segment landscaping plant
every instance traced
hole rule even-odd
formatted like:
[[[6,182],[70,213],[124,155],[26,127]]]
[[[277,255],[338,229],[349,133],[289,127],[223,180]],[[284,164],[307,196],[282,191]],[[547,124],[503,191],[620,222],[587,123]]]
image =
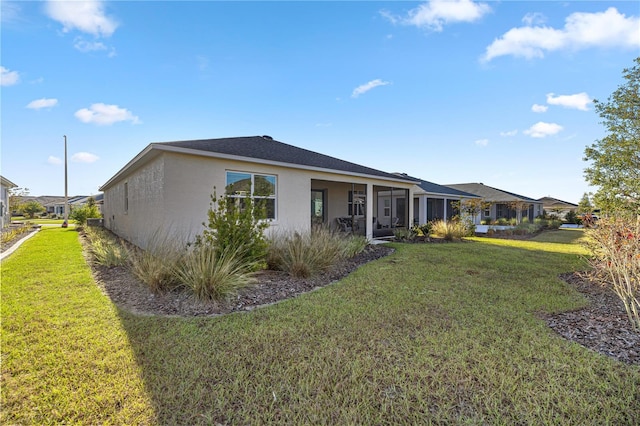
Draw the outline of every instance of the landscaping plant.
[[[131,253],[130,260],[130,267],[135,276],[150,287],[155,292],[160,292],[170,290],[176,288],[179,284],[174,273],[182,257],[186,253],[184,247],[179,243],[180,239],[175,239],[170,232],[157,230],[149,240],[149,244],[145,250],[140,249],[136,249]]]
[[[470,230],[468,226],[464,221],[455,220],[444,221],[441,220],[433,222],[431,233],[448,241],[458,240],[473,234],[473,230]]]
[[[199,300],[214,300],[218,301],[227,299],[240,289],[252,284],[255,280],[251,271],[255,269],[254,265],[250,263],[243,256],[239,256],[237,251],[229,248],[221,252],[208,245],[197,245],[188,252],[175,267],[174,271],[176,279],[183,285],[190,289]]]
[[[72,209],[72,210],[69,216],[70,219],[75,220],[78,226],[85,226],[88,218],[101,218],[102,216],[98,208],[95,204],[96,201],[90,202],[80,207]]]
[[[287,271],[291,276],[306,278],[318,273],[325,271],[341,259],[351,257],[366,248],[366,238],[358,236],[347,236],[332,231],[325,227],[315,227],[308,233],[293,232],[276,234],[270,238],[267,259],[268,266],[272,269]]]
[[[88,227],[83,229],[90,242],[90,252],[95,262],[101,265],[109,267],[126,265],[129,258],[129,253],[125,246],[121,243],[113,236],[101,228],[92,227]]]
[[[597,226],[587,230],[589,238],[587,243],[592,255],[590,260],[597,278],[605,285],[611,287],[624,304],[628,316],[635,329],[640,330],[640,223],[622,217],[601,219]]]
[[[196,237],[195,245],[206,245],[215,249],[214,253],[218,253],[218,257],[230,252],[243,259],[248,264],[256,265],[257,270],[260,266],[260,262],[264,260],[267,252],[267,243],[263,232],[269,225],[265,219],[266,215],[264,206],[260,203],[255,203],[249,198],[240,201],[223,196],[217,197],[214,188],[214,193],[211,197],[210,207],[208,211],[208,223],[203,223],[206,229]]]

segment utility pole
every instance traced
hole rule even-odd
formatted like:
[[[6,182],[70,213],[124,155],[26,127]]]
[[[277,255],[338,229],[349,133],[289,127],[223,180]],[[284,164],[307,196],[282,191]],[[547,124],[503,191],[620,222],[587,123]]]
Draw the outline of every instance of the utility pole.
[[[65,170],[64,174],[65,178],[65,196],[64,217],[64,221],[62,225],[63,229],[64,228],[68,227],[68,216],[69,212],[68,199],[68,186],[67,163],[67,137],[68,136],[64,135],[64,158]]]

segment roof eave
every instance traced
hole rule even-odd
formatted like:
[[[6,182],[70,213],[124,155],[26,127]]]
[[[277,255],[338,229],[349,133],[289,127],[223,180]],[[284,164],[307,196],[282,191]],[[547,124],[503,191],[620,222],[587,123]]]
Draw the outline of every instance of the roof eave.
[[[407,184],[416,184],[414,180],[381,176],[370,174],[351,172],[333,169],[289,163],[279,161],[267,160],[251,157],[207,151],[161,144],[151,144],[144,151],[131,161],[115,176],[106,184],[98,189],[103,191],[105,187],[129,169],[141,158],[148,152],[153,149],[162,151],[207,157],[263,164],[303,170],[309,170],[327,173],[335,173],[350,176],[367,178]]]

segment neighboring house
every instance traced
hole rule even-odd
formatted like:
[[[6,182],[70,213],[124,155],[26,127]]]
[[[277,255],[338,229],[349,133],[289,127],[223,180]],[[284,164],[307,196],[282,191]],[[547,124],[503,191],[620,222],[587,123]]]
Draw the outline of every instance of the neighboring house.
[[[563,219],[566,217],[567,213],[572,212],[576,213],[579,206],[575,204],[550,197],[544,197],[537,200],[542,203],[544,211],[548,214],[557,216],[559,219]]]
[[[481,183],[466,183],[464,184],[447,184],[448,187],[476,195],[482,198],[488,205],[480,215],[479,219],[483,221],[489,220],[494,221],[500,219],[516,219],[519,223],[524,217],[530,221],[543,214],[542,202],[531,198],[505,191],[485,185]]]
[[[267,233],[298,231],[310,231],[312,224],[325,224],[337,228],[338,223],[364,235],[371,240],[375,235],[376,222],[383,222],[393,227],[393,217],[406,226],[413,221],[413,189],[416,182],[409,178],[377,170],[283,143],[266,136],[242,137],[157,143],[151,143],[100,188],[104,193],[104,226],[120,236],[144,248],[158,231],[175,232],[187,241],[203,231],[214,188],[218,197],[224,194],[239,201],[248,198],[264,201],[270,225]],[[380,206],[379,198],[391,192],[395,201],[386,208]],[[348,225],[338,219],[349,219]]]
[[[467,199],[480,199],[479,196],[466,192],[442,185],[401,174],[402,176],[417,180],[413,193],[414,200],[413,203],[413,222],[415,225],[428,223],[432,221],[441,220],[447,221],[460,214],[455,204]]]
[[[11,222],[11,212],[9,206],[9,190],[17,187],[17,185],[4,177],[0,175],[0,228],[3,228]]]

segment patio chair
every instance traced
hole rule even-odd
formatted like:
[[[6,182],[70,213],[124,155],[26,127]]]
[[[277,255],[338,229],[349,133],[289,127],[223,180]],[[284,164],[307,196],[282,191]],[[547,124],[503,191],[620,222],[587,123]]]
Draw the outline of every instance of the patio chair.
[[[338,229],[343,232],[347,233],[351,233],[353,229],[352,225],[351,220],[350,218],[340,217],[336,217],[336,221],[338,225]]]

